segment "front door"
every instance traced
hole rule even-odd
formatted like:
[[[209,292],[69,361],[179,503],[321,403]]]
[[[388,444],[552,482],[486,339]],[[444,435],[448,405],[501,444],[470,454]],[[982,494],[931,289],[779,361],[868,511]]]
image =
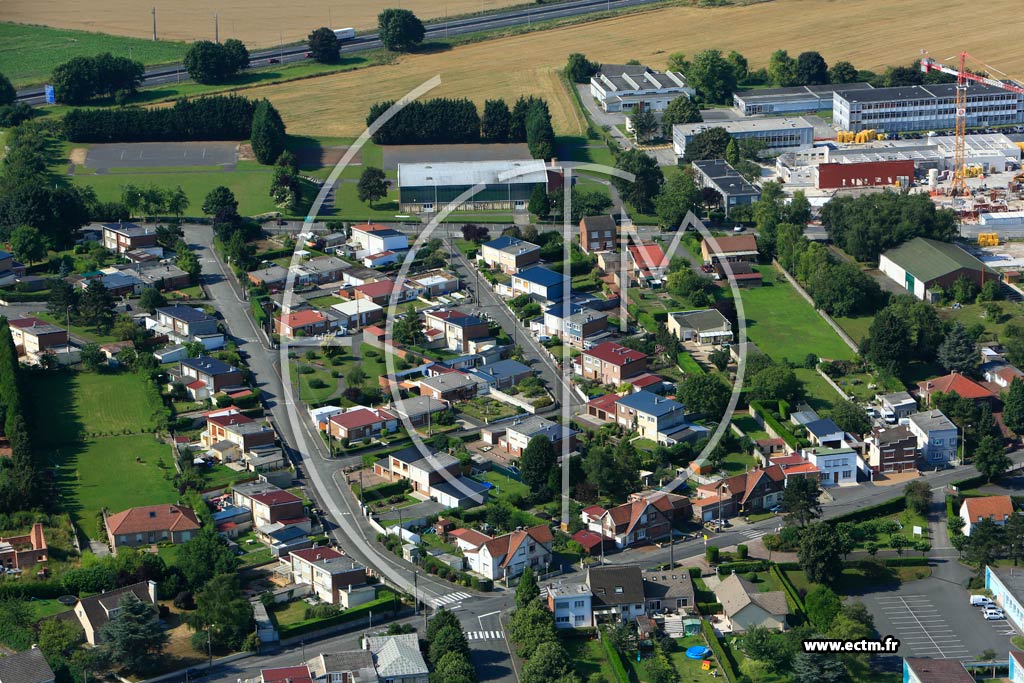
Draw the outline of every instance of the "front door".
[[[833,484],[837,484],[839,480],[839,472],[837,471],[838,472],[833,472]]]

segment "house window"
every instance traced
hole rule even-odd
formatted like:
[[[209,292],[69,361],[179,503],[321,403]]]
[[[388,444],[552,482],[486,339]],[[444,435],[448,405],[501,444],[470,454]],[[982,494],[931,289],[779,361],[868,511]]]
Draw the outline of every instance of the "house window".
[[[684,607],[688,606],[688,599],[686,598],[678,598],[677,601],[677,607]]]
[[[586,616],[582,615],[575,615],[574,618],[575,623],[580,623],[584,622]]]
[[[622,586],[615,586],[614,590],[616,594],[622,594],[624,591]]]
[[[574,608],[583,608],[586,601],[580,600],[574,602]]]
[[[567,616],[563,616],[565,617],[556,617],[556,623],[568,623],[569,621],[569,617]]]

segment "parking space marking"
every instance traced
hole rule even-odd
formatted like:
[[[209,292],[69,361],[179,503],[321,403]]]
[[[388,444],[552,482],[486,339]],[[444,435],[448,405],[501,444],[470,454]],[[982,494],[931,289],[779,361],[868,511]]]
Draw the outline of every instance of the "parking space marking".
[[[927,656],[946,659],[957,659],[967,657],[968,650],[939,611],[926,596],[880,597],[878,601],[885,619],[898,631],[901,643],[916,656]]]

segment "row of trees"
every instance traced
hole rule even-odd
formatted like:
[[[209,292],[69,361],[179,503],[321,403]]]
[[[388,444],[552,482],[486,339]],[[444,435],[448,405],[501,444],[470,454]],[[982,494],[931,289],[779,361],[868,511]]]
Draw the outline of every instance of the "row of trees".
[[[250,58],[248,50],[242,41],[233,38],[221,43],[204,40],[193,43],[186,52],[183,63],[190,77],[198,83],[212,84],[225,82],[250,65]]]
[[[0,513],[9,513],[37,507],[43,503],[44,490],[39,465],[32,447],[25,405],[22,399],[20,369],[14,344],[6,318],[0,318],[0,417],[4,418],[3,431],[11,449],[11,457],[0,462]]]
[[[522,667],[519,678],[522,683],[579,683],[580,679],[573,667],[571,659],[558,638],[553,615],[540,601],[540,591],[531,568],[525,568],[516,589],[516,607],[509,621],[508,634],[511,641],[515,644],[518,655],[527,661]]]
[[[428,645],[427,657],[433,668],[430,681],[440,683],[477,683],[477,674],[469,658],[469,649],[467,637],[456,615],[445,609],[439,609],[427,624],[425,635]]]
[[[549,158],[553,153],[554,136],[548,104],[542,99],[531,96],[519,98],[511,108],[502,99],[486,101],[482,118],[472,100],[441,98],[408,103],[373,133],[373,141],[378,144],[443,144],[485,142],[527,142],[534,158]],[[373,124],[394,105],[394,100],[372,104],[366,120],[368,126]]]
[[[133,93],[141,84],[145,68],[141,62],[113,55],[108,52],[91,57],[79,56],[55,67],[50,78],[56,100],[61,103],[77,105],[86,103],[97,96],[114,96],[123,93]]]
[[[74,109],[65,114],[62,121],[64,135],[70,142],[126,142],[216,140],[243,140],[251,138],[253,118],[258,102],[236,95],[226,95],[176,101],[173,107],[152,109],[129,107],[110,109]]]
[[[173,189],[152,185],[142,187],[129,183],[122,186],[121,197],[121,203],[128,211],[130,215],[156,216],[161,215],[171,215],[180,218],[189,207],[190,200],[180,185]]]
[[[957,234],[956,214],[950,209],[937,209],[935,203],[926,194],[911,194],[887,191],[858,196],[836,196],[821,209],[821,220],[830,237],[839,247],[859,261],[876,261],[881,253],[915,237],[923,237],[943,241],[951,241]]]

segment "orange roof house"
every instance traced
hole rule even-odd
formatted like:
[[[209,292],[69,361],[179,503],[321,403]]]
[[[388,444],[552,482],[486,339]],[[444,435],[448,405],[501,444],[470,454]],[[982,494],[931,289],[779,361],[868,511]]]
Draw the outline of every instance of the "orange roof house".
[[[200,524],[194,511],[189,508],[171,504],[163,504],[133,508],[105,517],[105,524],[109,544],[115,550],[120,547],[132,547],[167,541],[177,544],[187,542],[200,528]]]

